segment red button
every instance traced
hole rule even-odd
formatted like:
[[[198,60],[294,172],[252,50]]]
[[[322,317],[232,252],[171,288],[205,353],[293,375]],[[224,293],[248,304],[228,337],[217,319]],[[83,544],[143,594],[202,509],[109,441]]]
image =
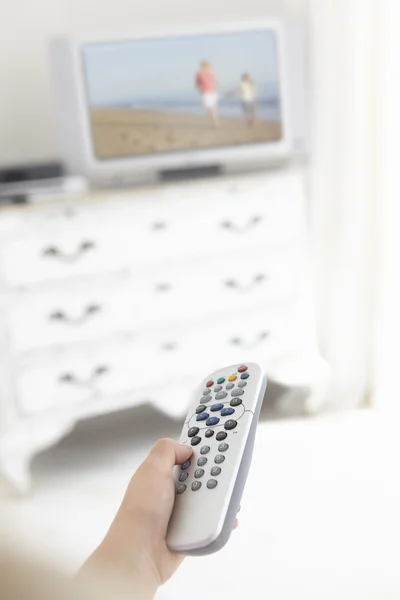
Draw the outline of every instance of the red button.
[[[206,387],[208,388],[213,386],[214,384],[215,383],[211,380],[207,382]]]
[[[248,367],[246,365],[242,365],[238,368],[238,372],[241,373],[242,373],[248,370]]]

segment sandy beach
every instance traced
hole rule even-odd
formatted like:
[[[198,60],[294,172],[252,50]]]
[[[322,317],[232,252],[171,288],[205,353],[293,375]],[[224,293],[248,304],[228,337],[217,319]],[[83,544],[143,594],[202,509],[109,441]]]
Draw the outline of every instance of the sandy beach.
[[[91,109],[91,116],[95,153],[97,157],[101,159],[193,149],[198,149],[276,141],[281,138],[281,124],[276,122],[260,121],[253,127],[249,127],[244,119],[234,118],[220,118],[220,128],[214,129],[207,116],[133,109]]]

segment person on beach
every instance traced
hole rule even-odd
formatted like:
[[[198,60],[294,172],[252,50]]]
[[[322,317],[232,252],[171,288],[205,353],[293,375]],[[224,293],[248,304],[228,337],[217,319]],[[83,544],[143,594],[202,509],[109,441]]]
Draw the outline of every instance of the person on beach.
[[[218,108],[218,81],[212,69],[210,62],[204,61],[200,64],[200,69],[196,75],[195,82],[196,87],[201,95],[203,103],[209,115],[214,127],[219,127]]]
[[[257,94],[257,90],[254,82],[251,76],[247,73],[242,76],[240,83],[238,87],[231,95],[237,94],[240,96],[243,110],[248,126],[251,127],[255,125],[256,121],[256,112]]]

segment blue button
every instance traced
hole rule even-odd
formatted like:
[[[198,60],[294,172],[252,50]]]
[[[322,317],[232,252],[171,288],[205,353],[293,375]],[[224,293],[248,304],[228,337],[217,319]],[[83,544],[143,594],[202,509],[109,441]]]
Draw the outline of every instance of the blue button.
[[[220,419],[217,417],[211,417],[207,420],[206,425],[209,426],[213,426],[218,424]]]
[[[244,373],[241,375],[241,379],[243,380],[248,379],[250,375],[248,374],[250,373]]]
[[[231,415],[236,411],[232,408],[227,407],[222,410],[221,411],[221,416],[227,416]]]
[[[197,415],[196,420],[197,421],[203,421],[209,418],[209,414],[205,412],[202,413]]]
[[[215,404],[210,407],[210,411],[213,412],[219,411],[224,408],[222,403],[218,403],[216,404]]]

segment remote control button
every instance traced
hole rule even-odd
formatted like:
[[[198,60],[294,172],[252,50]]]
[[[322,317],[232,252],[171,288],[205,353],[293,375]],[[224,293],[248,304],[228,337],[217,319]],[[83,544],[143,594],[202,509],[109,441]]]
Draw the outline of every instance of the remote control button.
[[[230,382],[232,382],[236,381],[237,377],[238,376],[234,374],[232,375],[228,378]]]
[[[222,390],[222,386],[221,385],[217,385],[216,387],[215,385],[214,392],[216,392],[216,393],[221,391]]]
[[[217,441],[221,441],[225,439],[227,439],[226,438],[228,434],[224,431],[220,431],[222,432],[218,432],[216,436]]]
[[[226,388],[228,390],[230,390],[234,388],[234,383],[227,383]]]
[[[181,494],[186,490],[187,486],[183,484],[182,484],[178,486],[176,490],[177,492],[177,494]]]
[[[189,438],[196,436],[199,431],[199,428],[197,427],[191,427],[188,431],[188,437],[191,437]]]
[[[201,488],[201,484],[202,485],[200,481],[194,481],[192,484],[191,488],[193,491],[197,491]]]
[[[220,377],[217,381],[217,384],[223,384],[225,382],[225,378],[224,377]]]
[[[214,385],[214,381],[211,380],[207,382],[206,387],[209,388],[213,386]]]
[[[229,449],[229,445],[225,443],[221,443],[220,445],[219,443],[218,450],[220,452],[225,452]]]
[[[208,429],[205,434],[205,437],[208,438],[212,437],[214,434],[214,430],[212,429]]]
[[[203,469],[199,468],[200,469],[196,469],[194,473],[194,477],[197,479],[201,478],[204,474],[205,471]]]
[[[198,445],[201,441],[201,437],[197,436],[196,436],[191,439],[191,445],[194,446]]]
[[[218,424],[220,420],[218,417],[211,417],[206,421],[206,425],[210,427]]]
[[[201,412],[203,413],[197,415],[196,420],[196,421],[200,422],[201,421],[207,420],[209,418],[209,414],[205,412]]]
[[[205,445],[200,449],[200,453],[203,455],[208,454],[209,450],[210,452],[210,447],[206,445]]]
[[[182,472],[179,477],[179,482],[182,482],[186,481],[186,480],[189,476],[190,475],[186,472]]]
[[[196,409],[196,414],[200,414],[206,410],[206,406],[204,405],[199,405]]]
[[[217,393],[215,397],[216,400],[220,400],[224,399],[228,394],[226,393],[228,392],[222,391],[218,393]]]
[[[228,408],[228,407],[221,410],[221,416],[223,417],[231,415],[236,411],[232,408]]]
[[[211,393],[211,389],[209,388],[207,388],[203,390],[203,396],[206,396],[210,394]]]
[[[221,472],[221,468],[216,466],[212,468],[210,472],[213,477],[218,476]]]
[[[238,369],[239,374],[240,373],[243,373],[247,371],[248,369],[249,368],[245,365],[241,365]]]
[[[209,460],[205,457],[200,457],[197,462],[197,465],[200,467],[204,466],[207,462]]]
[[[234,419],[230,419],[226,421],[224,426],[226,430],[230,430],[234,429],[237,425],[237,421],[233,420]]]
[[[189,468],[191,464],[191,462],[192,461],[188,460],[182,464],[181,467],[182,470],[185,470]]]
[[[236,407],[242,404],[242,399],[240,398],[234,398],[230,403],[230,404],[232,407]]]
[[[244,390],[242,389],[236,389],[231,392],[231,396],[234,397],[242,396],[244,394]]]
[[[225,460],[225,456],[221,454],[217,454],[214,460],[214,461],[216,464],[220,464],[224,462]]]
[[[250,374],[248,373],[244,373],[241,375],[241,379],[244,380],[249,378],[250,376]]]
[[[247,381],[242,381],[242,380],[238,382],[238,386],[239,388],[243,388],[247,385]]]
[[[223,404],[219,403],[215,404],[210,407],[210,412],[215,412],[219,411],[223,408]]]
[[[217,480],[213,479],[210,479],[207,483],[207,488],[210,489],[214,489],[218,484]]]

